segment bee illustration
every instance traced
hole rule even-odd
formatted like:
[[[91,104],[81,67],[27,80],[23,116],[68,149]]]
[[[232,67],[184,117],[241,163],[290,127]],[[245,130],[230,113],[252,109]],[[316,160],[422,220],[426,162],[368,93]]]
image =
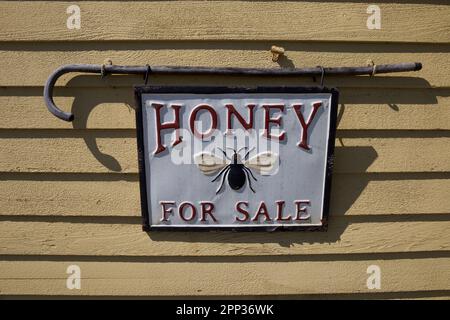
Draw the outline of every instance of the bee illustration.
[[[240,152],[249,148],[243,147],[238,150],[231,148],[227,148],[233,150],[233,155],[231,159],[224,150],[217,148],[224,154],[225,159],[218,157],[211,153],[204,152],[200,153],[194,157],[194,161],[204,175],[210,175],[219,171],[218,173],[211,182],[214,182],[221,178],[221,182],[216,192],[217,195],[222,188],[225,181],[227,179],[229,186],[234,190],[238,190],[242,188],[247,180],[249,187],[254,194],[255,192],[252,185],[252,179],[257,182],[257,180],[253,174],[252,169],[262,175],[270,175],[278,163],[278,154],[268,151],[263,152],[254,156],[249,159],[249,155],[254,148],[247,151],[243,157],[241,157]]]

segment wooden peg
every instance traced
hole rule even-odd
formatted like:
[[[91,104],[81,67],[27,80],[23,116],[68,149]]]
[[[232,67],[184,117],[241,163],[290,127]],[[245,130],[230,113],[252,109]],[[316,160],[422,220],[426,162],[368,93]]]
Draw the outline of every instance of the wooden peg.
[[[285,50],[283,47],[272,46],[271,48],[272,56],[272,60],[273,62],[277,62],[279,58],[279,56],[284,54]]]

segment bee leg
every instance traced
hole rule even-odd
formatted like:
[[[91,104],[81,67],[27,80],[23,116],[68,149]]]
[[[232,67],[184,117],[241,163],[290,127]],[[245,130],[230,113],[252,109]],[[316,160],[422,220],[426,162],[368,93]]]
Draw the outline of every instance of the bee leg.
[[[247,170],[246,171],[244,166],[244,171],[246,175],[249,186],[249,187],[253,193],[256,193],[252,186],[251,180],[249,174]]]
[[[249,149],[245,155],[243,159],[246,160],[247,160],[249,155],[255,148],[254,146],[253,148]]]
[[[227,156],[227,154],[223,149],[219,148],[216,148],[219,150],[223,153],[226,158],[226,159],[231,160],[233,160],[231,158]]]
[[[216,194],[218,194],[222,188],[226,177],[227,177],[228,171],[229,173],[230,167],[228,166],[224,169],[226,169],[223,173],[223,174],[220,186],[219,187],[216,191]]]
[[[244,166],[244,170],[248,171],[251,175],[254,180],[257,181],[257,180],[250,169]]]
[[[227,166],[223,168],[216,176],[211,182],[213,182],[217,180],[224,172],[229,166]]]

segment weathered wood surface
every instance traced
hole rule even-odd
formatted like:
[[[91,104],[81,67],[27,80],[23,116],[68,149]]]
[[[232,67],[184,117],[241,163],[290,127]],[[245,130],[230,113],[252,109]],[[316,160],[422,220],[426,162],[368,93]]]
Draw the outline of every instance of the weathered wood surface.
[[[140,206],[138,174],[51,174],[47,173],[29,174],[1,173],[0,178],[0,215],[9,216],[95,216],[102,217],[115,216],[119,217],[140,216]],[[446,173],[426,174],[428,173],[410,174],[399,173],[395,174],[334,174],[331,198],[331,216],[399,215],[415,215],[419,216],[450,213],[450,198],[447,193],[450,188],[450,176]]]
[[[293,257],[284,262],[243,260],[238,257],[222,261],[191,262],[182,264],[178,262],[103,262],[70,260],[62,262],[33,260],[27,261],[0,261],[0,293],[4,295],[119,295],[152,296],[255,295],[339,294],[346,293],[369,293],[374,291],[368,289],[366,283],[368,275],[366,271],[369,265],[378,265],[382,272],[381,288],[376,292],[429,291],[447,290],[450,284],[450,258],[398,259],[372,259],[333,261],[311,261],[297,260]],[[78,265],[81,270],[81,290],[68,290],[66,284],[67,276],[66,272],[68,265]]]
[[[73,111],[75,115],[75,122],[69,123],[58,119],[48,112],[42,97],[43,87],[30,88],[10,87],[0,89],[0,129],[72,129],[77,128],[100,129],[135,129],[134,99],[132,89],[128,88],[113,89],[109,88],[69,88],[56,90],[55,101],[60,108],[67,111]],[[450,130],[450,89],[418,89],[340,88],[339,113],[340,117],[338,129],[347,130]]]
[[[449,298],[450,198],[450,76],[450,6],[442,1],[400,1],[381,4],[382,30],[367,30],[367,2],[285,1],[81,1],[82,30],[68,30],[66,8],[73,3],[58,1],[0,1],[0,170],[0,296],[179,296],[294,297]],[[122,65],[184,65],[191,66],[281,68],[317,66],[361,66],[372,60],[376,63],[422,62],[424,67],[418,72],[360,77],[325,77],[325,86],[337,86],[341,91],[336,161],[331,199],[331,218],[328,233],[220,233],[147,233],[141,232],[132,85],[144,83],[141,76],[106,76],[70,74],[59,79],[55,93],[57,106],[75,113],[75,123],[59,121],[46,110],[42,97],[43,85],[52,71],[63,64],[82,63],[101,64],[106,57]],[[285,78],[169,76],[150,76],[151,85],[229,85],[233,86],[282,85],[315,85],[310,78]],[[82,268],[82,290],[67,290],[66,267],[75,263]],[[382,289],[369,291],[366,286],[367,266],[380,265],[382,273]],[[287,54],[276,63],[271,62],[271,45],[284,46]]]
[[[112,172],[137,173],[137,152],[135,132],[131,130],[116,131],[104,130],[93,131],[85,130],[67,131],[22,130],[0,132],[0,172],[62,172],[103,173]],[[339,132],[336,147],[335,173],[389,172],[450,172],[450,138],[447,132],[393,132],[389,131],[373,132],[351,132]]]
[[[381,221],[369,222],[353,221],[351,217],[335,217],[330,223],[328,232],[292,232],[278,233],[256,232],[252,233],[220,232],[202,232],[198,233],[178,232],[155,232],[148,234],[142,231],[139,218],[115,220],[109,223],[110,219],[95,219],[93,224],[87,219],[75,219],[71,222],[60,222],[50,218],[46,221],[35,221],[28,219],[0,222],[0,255],[81,255],[104,256],[213,256],[305,255],[415,252],[432,251],[441,252],[450,250],[450,220],[439,218],[434,220],[412,221],[407,218],[394,220],[384,217]]]
[[[351,87],[411,88],[450,87],[448,75],[450,71],[450,54],[448,45],[376,44],[353,43],[348,44],[296,42],[283,44],[286,50],[285,56],[276,63],[272,62],[270,50],[271,42],[255,43],[244,42],[206,43],[177,42],[162,43],[158,42],[140,43],[112,43],[104,44],[96,42],[73,45],[72,43],[28,43],[22,44],[0,43],[0,66],[3,71],[0,75],[0,86],[43,86],[50,74],[61,65],[78,63],[89,64],[102,64],[105,58],[110,58],[116,65],[167,65],[184,66],[277,68],[310,67],[321,65],[329,67],[348,66],[366,66],[369,59],[378,64],[392,64],[404,62],[421,62],[424,68],[420,71],[385,74],[376,76],[346,77],[327,76],[324,81],[327,86]],[[292,78],[283,77],[264,79],[253,77],[243,77],[177,76],[152,75],[150,83],[169,81],[176,84],[192,85],[193,78],[199,84],[221,83],[231,85],[241,83],[254,86],[257,82],[275,85],[286,85],[313,84],[312,80],[306,77]],[[99,75],[79,76],[74,72],[61,77],[57,82],[58,86],[67,85],[80,87],[129,86],[143,83],[143,76],[110,76],[102,80]]]
[[[68,30],[66,24],[67,17],[66,8],[73,3],[54,1],[29,1],[19,2],[1,1],[0,6],[0,41],[59,40],[81,40],[86,41],[101,40],[290,40],[365,41],[380,41],[449,43],[449,24],[450,8],[446,5],[414,3],[384,3],[380,5],[382,21],[381,30],[368,30],[367,25],[367,9],[371,2],[364,3],[320,2],[268,1],[264,2],[242,1],[180,1],[120,2],[84,1],[80,4],[81,12],[81,29]]]

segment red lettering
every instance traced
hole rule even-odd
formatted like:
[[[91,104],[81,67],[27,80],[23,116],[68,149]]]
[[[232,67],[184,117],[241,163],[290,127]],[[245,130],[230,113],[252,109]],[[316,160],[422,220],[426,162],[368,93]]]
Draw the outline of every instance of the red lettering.
[[[282,112],[284,112],[284,105],[264,105],[262,106],[265,110],[265,125],[264,136],[268,138],[268,139],[272,139],[273,138],[282,141],[285,139],[285,132],[283,131],[277,136],[273,136],[270,132],[270,123],[275,124],[279,126],[281,126],[282,118],[282,116],[280,115],[274,118],[271,117],[270,114],[271,109],[277,109],[281,111]]]
[[[254,122],[254,111],[255,105],[251,104],[247,105],[248,111],[249,116],[247,117],[249,118],[248,122],[246,121],[245,120],[242,116],[235,108],[232,104],[226,104],[225,106],[227,109],[227,133],[231,133],[232,124],[231,117],[233,114],[236,118],[244,128],[246,130],[253,128]]]
[[[295,220],[306,220],[310,218],[310,214],[307,212],[307,208],[300,205],[304,204],[310,206],[310,201],[308,200],[298,200],[294,201],[295,205],[296,205],[297,213]]]
[[[192,203],[188,202],[184,202],[180,205],[179,210],[179,216],[185,221],[192,221],[196,216],[196,209],[194,205]],[[187,219],[184,215],[184,210],[186,207],[190,207],[191,209],[191,216],[188,218]]]
[[[249,218],[249,212],[244,209],[240,207],[243,205],[248,208],[248,202],[242,201],[236,203],[236,210],[240,213],[244,215],[244,218],[242,219],[238,217],[236,217],[236,221],[241,222],[246,222]]]
[[[213,203],[209,202],[200,202],[201,206],[201,217],[200,221],[206,221],[206,216],[209,215],[210,215],[212,219],[216,222],[218,222],[217,221],[212,212],[213,212],[214,208],[215,208]]]
[[[266,205],[264,202],[261,202],[256,214],[252,220],[253,221],[258,221],[261,214],[262,215],[263,215],[265,219],[265,221],[271,221]]]
[[[172,105],[174,112],[174,122],[167,122],[161,123],[161,117],[160,110],[166,105],[154,103],[151,105],[155,108],[156,128],[156,138],[157,146],[153,154],[155,155],[165,150],[166,146],[163,145],[161,141],[161,131],[165,129],[175,129],[175,139],[172,144],[173,147],[182,141],[182,139],[179,134],[180,124],[180,111],[181,105]]]
[[[217,129],[217,122],[218,124],[217,114],[213,107],[205,104],[203,105],[199,105],[195,107],[192,111],[190,115],[190,128],[194,135],[202,140],[211,136],[215,129]],[[195,124],[197,115],[201,110],[205,110],[208,111],[211,117],[211,125],[207,132],[198,132],[195,127]]]
[[[168,214],[172,214],[172,208],[166,208],[166,205],[175,205],[175,202],[173,201],[160,201],[160,203],[162,210],[162,217],[160,221],[168,221],[168,217],[167,216]]]
[[[276,220],[279,221],[289,221],[291,220],[291,216],[290,215],[287,217],[283,217],[283,210],[285,203],[285,201],[276,201],[277,207],[277,216]]]
[[[313,120],[319,108],[322,104],[321,102],[317,102],[312,105],[313,108],[310,115],[309,116],[307,121],[305,122],[303,115],[301,112],[302,104],[294,105],[293,106],[293,107],[300,122],[302,129],[301,139],[298,144],[298,147],[302,148],[306,150],[310,150],[310,146],[307,145],[308,131],[309,127]]]

